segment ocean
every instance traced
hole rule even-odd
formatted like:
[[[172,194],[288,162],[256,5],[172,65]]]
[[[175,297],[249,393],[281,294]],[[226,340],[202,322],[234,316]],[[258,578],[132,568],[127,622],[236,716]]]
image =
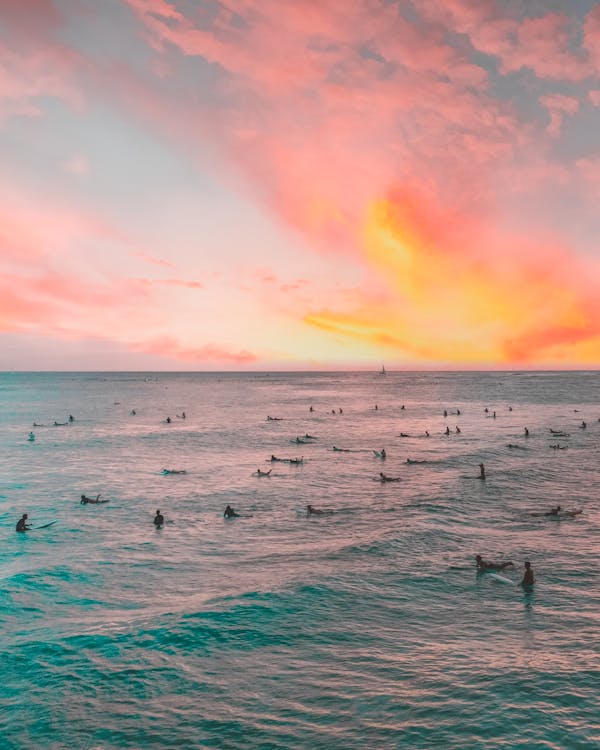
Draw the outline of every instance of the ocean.
[[[600,600],[598,463],[600,454],[600,374],[596,372],[364,373],[7,373],[0,375],[0,745],[2,749],[231,748],[352,750],[405,748],[581,750],[600,747]],[[511,582],[476,573],[474,555],[515,563],[501,574]],[[537,516],[555,505],[584,511],[572,519]],[[525,560],[530,560],[537,579],[532,591],[519,587]],[[25,511],[33,527],[54,524],[18,535],[14,525]],[[167,520],[162,530],[152,526],[157,508]],[[306,517],[307,504],[331,513]],[[110,501],[81,505],[81,494]],[[241,516],[224,520],[227,503]],[[380,471],[400,481],[379,483]],[[271,455],[304,462],[271,461]],[[487,479],[477,478],[483,461]]]

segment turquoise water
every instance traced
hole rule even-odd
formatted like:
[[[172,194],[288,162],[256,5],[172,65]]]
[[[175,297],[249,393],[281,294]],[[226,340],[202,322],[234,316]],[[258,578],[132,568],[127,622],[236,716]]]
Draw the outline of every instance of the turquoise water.
[[[0,731],[2,749],[55,748],[320,748],[338,750],[374,748],[600,748],[600,623],[598,462],[600,443],[600,377],[598,373],[269,374],[120,374],[0,374],[0,630],[1,634]],[[513,559],[517,567],[505,575],[518,582],[525,559],[531,559],[537,579],[533,593],[475,573],[473,557]],[[530,516],[555,504],[584,510],[576,519],[556,520]],[[34,525],[57,519],[48,529],[16,534],[13,526],[24,511]],[[79,495],[101,493],[109,504],[81,506]],[[32,422],[65,421],[70,412],[76,419],[71,426],[31,428]],[[306,503],[335,511],[331,516],[305,518]],[[303,465],[267,461],[270,456],[305,456]],[[225,521],[221,515],[227,502],[246,517]],[[158,507],[169,523],[158,532],[151,522]],[[319,438],[308,445],[290,442],[305,432]],[[375,481],[380,470],[402,481],[384,484]],[[161,476],[162,468],[186,470],[187,474]],[[488,473],[485,483],[476,478],[482,460]],[[383,446],[389,456],[383,462],[371,453]],[[570,437],[554,438],[548,428],[565,430]],[[273,471],[270,477],[255,477],[256,468]],[[332,452],[333,445],[356,452]],[[549,449],[557,441],[568,450]]]

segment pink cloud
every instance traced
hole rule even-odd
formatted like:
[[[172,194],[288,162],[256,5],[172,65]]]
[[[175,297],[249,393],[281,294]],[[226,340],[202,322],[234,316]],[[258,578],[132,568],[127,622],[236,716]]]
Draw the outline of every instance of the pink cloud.
[[[552,94],[540,98],[540,103],[548,109],[550,121],[545,131],[554,137],[560,134],[565,115],[575,115],[579,110],[579,100],[575,98],[559,94]]]
[[[218,362],[231,363],[239,365],[248,364],[254,362],[258,359],[257,355],[246,350],[229,349],[219,345],[210,343],[202,346],[190,346],[183,344],[174,337],[164,336],[145,341],[135,343],[130,346],[131,350],[188,361],[205,362]]]

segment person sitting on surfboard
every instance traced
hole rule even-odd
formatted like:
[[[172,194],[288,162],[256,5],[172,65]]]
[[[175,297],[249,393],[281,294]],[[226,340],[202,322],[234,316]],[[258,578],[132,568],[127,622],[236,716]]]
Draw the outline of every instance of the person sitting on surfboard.
[[[95,499],[93,498],[89,498],[82,494],[80,500],[80,504],[98,504],[102,502],[104,502],[99,500],[102,494],[98,494]]]
[[[16,532],[25,532],[32,527],[26,523],[29,514],[24,513],[18,521],[16,525]]]
[[[400,481],[400,480],[399,476],[398,478],[389,477],[383,473],[381,471],[379,475],[380,477],[380,481],[383,482],[393,482]]]
[[[270,475],[272,470],[264,471],[259,468],[257,470],[257,476],[268,476]]]
[[[229,518],[238,517],[239,515],[240,514],[236,513],[234,509],[228,504],[225,509],[224,514],[224,518]]]
[[[385,448],[382,448],[380,452],[380,457],[383,459],[385,459],[387,454]]]
[[[475,556],[477,569],[480,571],[488,571],[502,570],[508,567],[514,567],[514,564],[512,562],[508,562],[496,563],[484,560],[480,554]]]
[[[531,568],[531,564],[528,560],[524,563],[525,569],[523,578],[521,582],[521,586],[528,587],[533,585],[535,581],[533,569]]]
[[[153,520],[153,524],[155,525],[156,529],[160,529],[164,524],[164,517],[161,513],[159,509],[157,509],[156,512],[155,516]]]

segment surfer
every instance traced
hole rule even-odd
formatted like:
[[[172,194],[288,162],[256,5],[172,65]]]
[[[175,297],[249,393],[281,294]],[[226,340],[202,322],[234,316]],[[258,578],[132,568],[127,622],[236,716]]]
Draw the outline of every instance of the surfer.
[[[526,561],[524,564],[525,568],[523,578],[520,585],[524,587],[532,587],[535,581],[534,574],[530,561]]]
[[[186,474],[188,470],[180,470],[166,469],[162,469],[161,474],[166,475],[182,474]]]
[[[378,405],[376,404],[375,403],[374,410],[378,410]]]
[[[310,413],[314,412],[314,409],[312,405],[311,405],[309,409],[309,412],[312,412]]]
[[[73,423],[75,420],[72,414],[69,414],[68,421],[69,423]]]
[[[31,431],[30,431],[28,436],[28,440],[32,442],[35,440],[35,434]]]
[[[479,464],[480,472],[479,478],[483,480],[487,479],[486,478],[485,471],[485,467],[483,463],[481,463]]]
[[[131,417],[136,415],[136,411],[137,410],[133,409],[130,412]]]
[[[240,516],[238,515],[240,514],[236,513],[234,509],[228,504],[225,509],[223,514],[224,518],[232,518]]]
[[[80,504],[99,504],[106,501],[100,501],[101,494],[98,494],[95,499],[86,497],[85,494],[81,494]]]
[[[335,452],[351,452],[350,449],[347,449],[339,448],[335,446],[333,446],[332,450]]]
[[[448,410],[444,409],[443,416],[446,418],[448,415],[447,411]]]
[[[410,435],[406,433],[401,432],[399,436],[400,437],[410,437]]]
[[[28,514],[24,513],[18,521],[16,525],[16,532],[24,532],[30,529],[31,527],[27,522]]]
[[[405,406],[404,404],[401,406],[401,410],[405,410]]]
[[[53,426],[65,426],[69,423],[68,422],[64,422],[60,423],[55,420],[53,424]]]
[[[456,414],[460,416],[461,412],[460,409],[457,408],[456,413]]]
[[[445,435],[450,435],[450,430],[448,426],[447,426],[445,430]]]
[[[383,459],[385,459],[387,455],[386,452],[385,448],[382,448],[380,452],[380,457]]]
[[[170,424],[172,421],[170,417],[171,416],[168,416],[165,421],[168,424]]]
[[[34,427],[45,427],[46,425],[41,423],[37,423],[35,422],[31,425]]]
[[[153,520],[153,524],[154,524],[156,529],[161,529],[164,524],[164,517],[159,509],[157,509],[156,512],[155,516]]]
[[[257,472],[257,476],[261,477],[262,476],[270,476],[272,469],[268,470],[269,471],[264,471],[259,468],[258,468],[256,474]]]
[[[330,513],[331,512],[315,508],[310,504],[309,503],[306,507],[306,511],[307,517],[311,515],[326,515]]]
[[[509,567],[514,567],[514,565],[511,561],[498,563],[484,560],[481,555],[477,554],[475,558],[478,571],[490,571],[503,570]]]
[[[400,481],[400,478],[389,477],[383,473],[381,471],[379,475],[381,483],[388,482],[395,482]]]
[[[430,434],[428,430],[425,431],[425,436],[428,437],[430,437]]]
[[[407,465],[408,464],[421,464],[427,462],[424,460],[415,460],[408,458],[406,460]]]
[[[460,428],[457,426],[456,426],[455,430],[457,434],[460,434],[461,432]]]
[[[304,437],[305,439],[310,440],[315,440],[318,439],[314,436],[307,434],[305,434]]]
[[[529,437],[529,431],[527,427],[524,427],[524,435],[526,438]]]
[[[582,422],[580,426],[581,429],[583,429],[587,428],[587,425],[585,421],[582,421]]]

